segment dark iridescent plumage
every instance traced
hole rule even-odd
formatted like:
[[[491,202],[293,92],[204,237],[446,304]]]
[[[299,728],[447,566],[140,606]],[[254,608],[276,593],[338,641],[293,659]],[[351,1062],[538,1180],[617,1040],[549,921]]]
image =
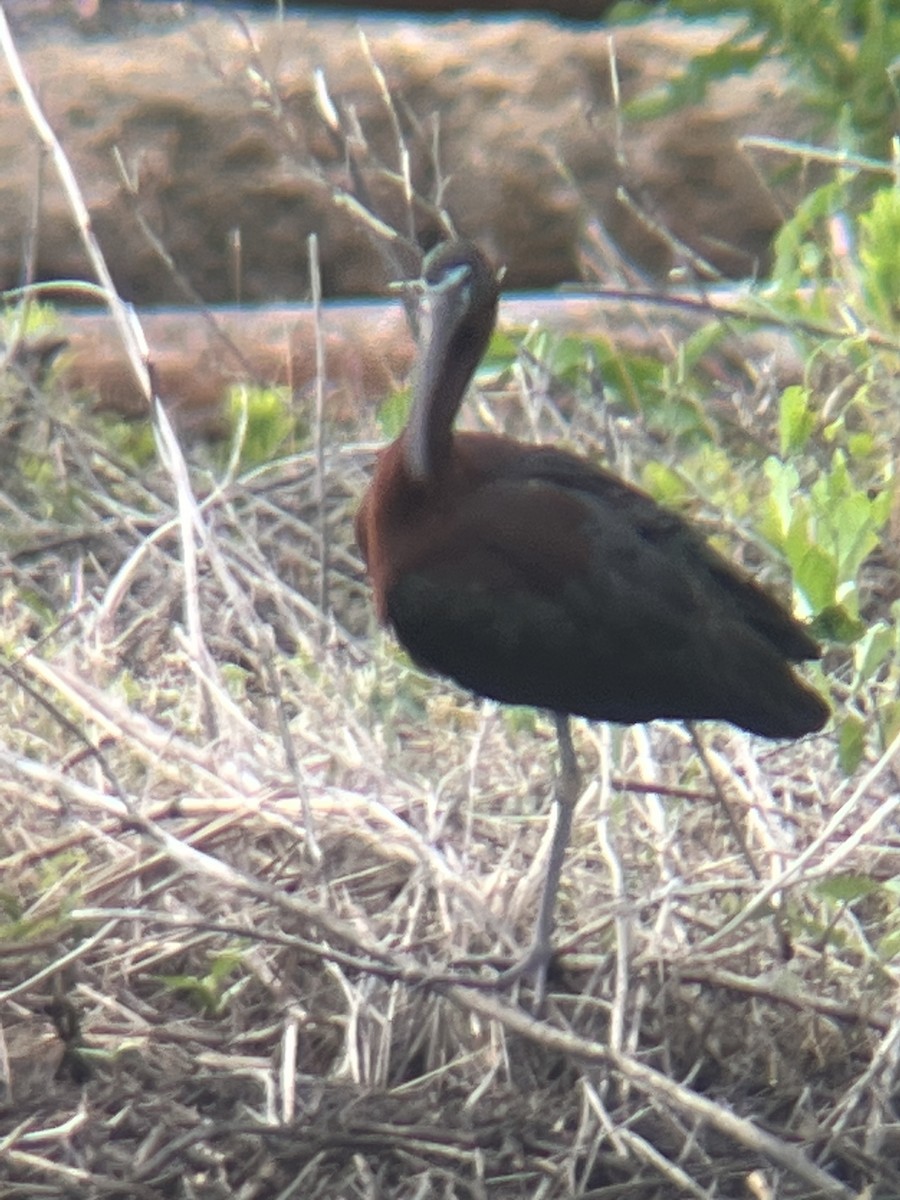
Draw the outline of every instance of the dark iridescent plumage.
[[[547,963],[556,887],[577,791],[577,771],[568,728],[568,715],[629,723],[661,718],[722,719],[763,736],[794,738],[822,728],[830,712],[821,697],[795,675],[790,664],[820,656],[817,644],[785,608],[713,550],[689,524],[642,492],[580,456],[495,435],[453,432],[454,420],[495,325],[499,292],[497,277],[476,245],[461,241],[445,244],[427,258],[424,271],[426,324],[409,422],[400,437],[382,452],[356,519],[357,538],[373,585],[377,610],[416,662],[485,697],[548,709],[556,715],[564,770],[558,823],[534,945],[525,964]]]

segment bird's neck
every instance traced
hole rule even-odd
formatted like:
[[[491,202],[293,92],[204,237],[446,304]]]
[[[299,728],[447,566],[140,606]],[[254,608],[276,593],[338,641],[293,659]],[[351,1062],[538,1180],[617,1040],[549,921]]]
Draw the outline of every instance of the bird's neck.
[[[492,331],[494,314],[490,313],[471,315],[448,337],[439,331],[432,330],[419,366],[414,387],[413,401],[403,439],[404,464],[410,477],[418,483],[427,483],[437,477],[450,458],[454,422],[468,387],[485,350]]]

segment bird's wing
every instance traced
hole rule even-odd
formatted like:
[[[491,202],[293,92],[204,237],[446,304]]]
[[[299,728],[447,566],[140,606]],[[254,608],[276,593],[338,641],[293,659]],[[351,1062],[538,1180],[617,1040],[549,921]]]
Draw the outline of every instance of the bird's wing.
[[[574,639],[582,628],[618,640],[648,634],[688,637],[705,604],[701,583],[680,561],[658,526],[647,537],[623,507],[531,473],[526,477],[502,477],[462,495],[419,529],[411,567],[403,572],[401,586],[421,610],[426,606],[432,623],[468,621],[476,611],[482,623],[501,631],[540,629],[552,641],[569,629]],[[680,529],[676,519],[671,526],[673,537]]]
[[[608,524],[612,514],[637,532],[644,546],[657,548],[674,566],[686,571],[702,590],[708,606],[720,603],[754,629],[777,650],[793,661],[820,657],[821,652],[816,642],[785,608],[743,572],[737,569],[710,546],[698,532],[676,514],[663,508],[647,494],[584,460],[554,448],[537,447],[531,454],[523,455],[513,467],[512,474],[539,480],[563,492],[582,496],[599,529]]]
[[[503,700],[618,721],[644,721],[659,716],[720,717],[774,737],[819,727],[827,710],[791,677],[782,657],[806,657],[815,645],[789,615],[706,546],[685,523],[621,481],[562,453],[524,455],[514,468],[496,472],[477,487],[465,486],[419,528],[411,560],[389,589],[386,608],[401,640],[416,660],[479,693]],[[784,649],[768,633],[772,628],[792,649]]]

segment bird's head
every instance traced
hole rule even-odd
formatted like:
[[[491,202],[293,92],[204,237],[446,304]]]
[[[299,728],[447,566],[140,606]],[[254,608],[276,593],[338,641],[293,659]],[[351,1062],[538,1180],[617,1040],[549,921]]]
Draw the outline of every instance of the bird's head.
[[[433,325],[458,329],[461,325],[477,322],[481,328],[486,329],[488,339],[493,328],[503,271],[496,272],[476,243],[465,240],[454,240],[439,245],[426,256],[418,284],[430,313]]]

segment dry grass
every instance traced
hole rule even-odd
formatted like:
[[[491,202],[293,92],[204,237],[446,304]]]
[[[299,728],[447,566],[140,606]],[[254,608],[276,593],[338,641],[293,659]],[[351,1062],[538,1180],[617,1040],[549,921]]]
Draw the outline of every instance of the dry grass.
[[[842,874],[897,875],[895,745],[845,780],[829,734],[784,748],[720,727],[703,735],[753,859],[741,855],[686,732],[673,724],[619,731],[580,725],[576,741],[587,774],[560,894],[559,957],[545,1019],[529,1016],[529,986],[498,995],[490,980],[527,942],[547,841],[546,803],[555,756],[548,722],[481,706],[413,670],[372,624],[350,520],[372,460],[365,444],[299,453],[245,475],[185,459],[161,424],[158,458],[143,469],[74,401],[12,360],[3,375],[3,738],[0,754],[2,1195],[35,1198],[535,1197],[836,1197],[900,1195],[896,1086],[900,1040],[896,971],[878,950],[897,917],[883,890],[842,905],[818,886]],[[640,462],[645,450],[632,420],[591,430],[580,413],[580,441]],[[526,387],[503,416],[555,437],[564,423],[549,398]],[[321,603],[322,545],[328,545],[327,605]]]
[[[581,725],[577,744],[589,781],[579,807],[560,900],[559,961],[546,1020],[529,1017],[528,988],[497,996],[489,979],[526,944],[541,873],[554,751],[550,725],[479,705],[414,671],[370,624],[368,598],[352,541],[351,515],[371,463],[369,446],[331,448],[320,485],[312,452],[221,482],[199,462],[190,472],[198,503],[177,486],[181,467],[152,465],[139,475],[110,452],[103,427],[13,365],[6,374],[7,450],[19,470],[4,483],[4,740],[0,756],[4,925],[2,929],[6,1195],[41,1196],[852,1196],[868,1179],[896,1192],[896,982],[874,948],[894,917],[881,901],[843,906],[817,892],[817,881],[851,871],[882,878],[897,871],[898,840],[887,823],[897,789],[889,755],[844,781],[829,736],[777,747],[723,727],[704,734],[760,875],[741,857],[686,732],[674,724],[619,731]],[[319,611],[319,487],[326,497],[330,613]],[[20,468],[41,438],[55,469],[32,480]],[[546,398],[539,422],[552,429],[560,419]]]

